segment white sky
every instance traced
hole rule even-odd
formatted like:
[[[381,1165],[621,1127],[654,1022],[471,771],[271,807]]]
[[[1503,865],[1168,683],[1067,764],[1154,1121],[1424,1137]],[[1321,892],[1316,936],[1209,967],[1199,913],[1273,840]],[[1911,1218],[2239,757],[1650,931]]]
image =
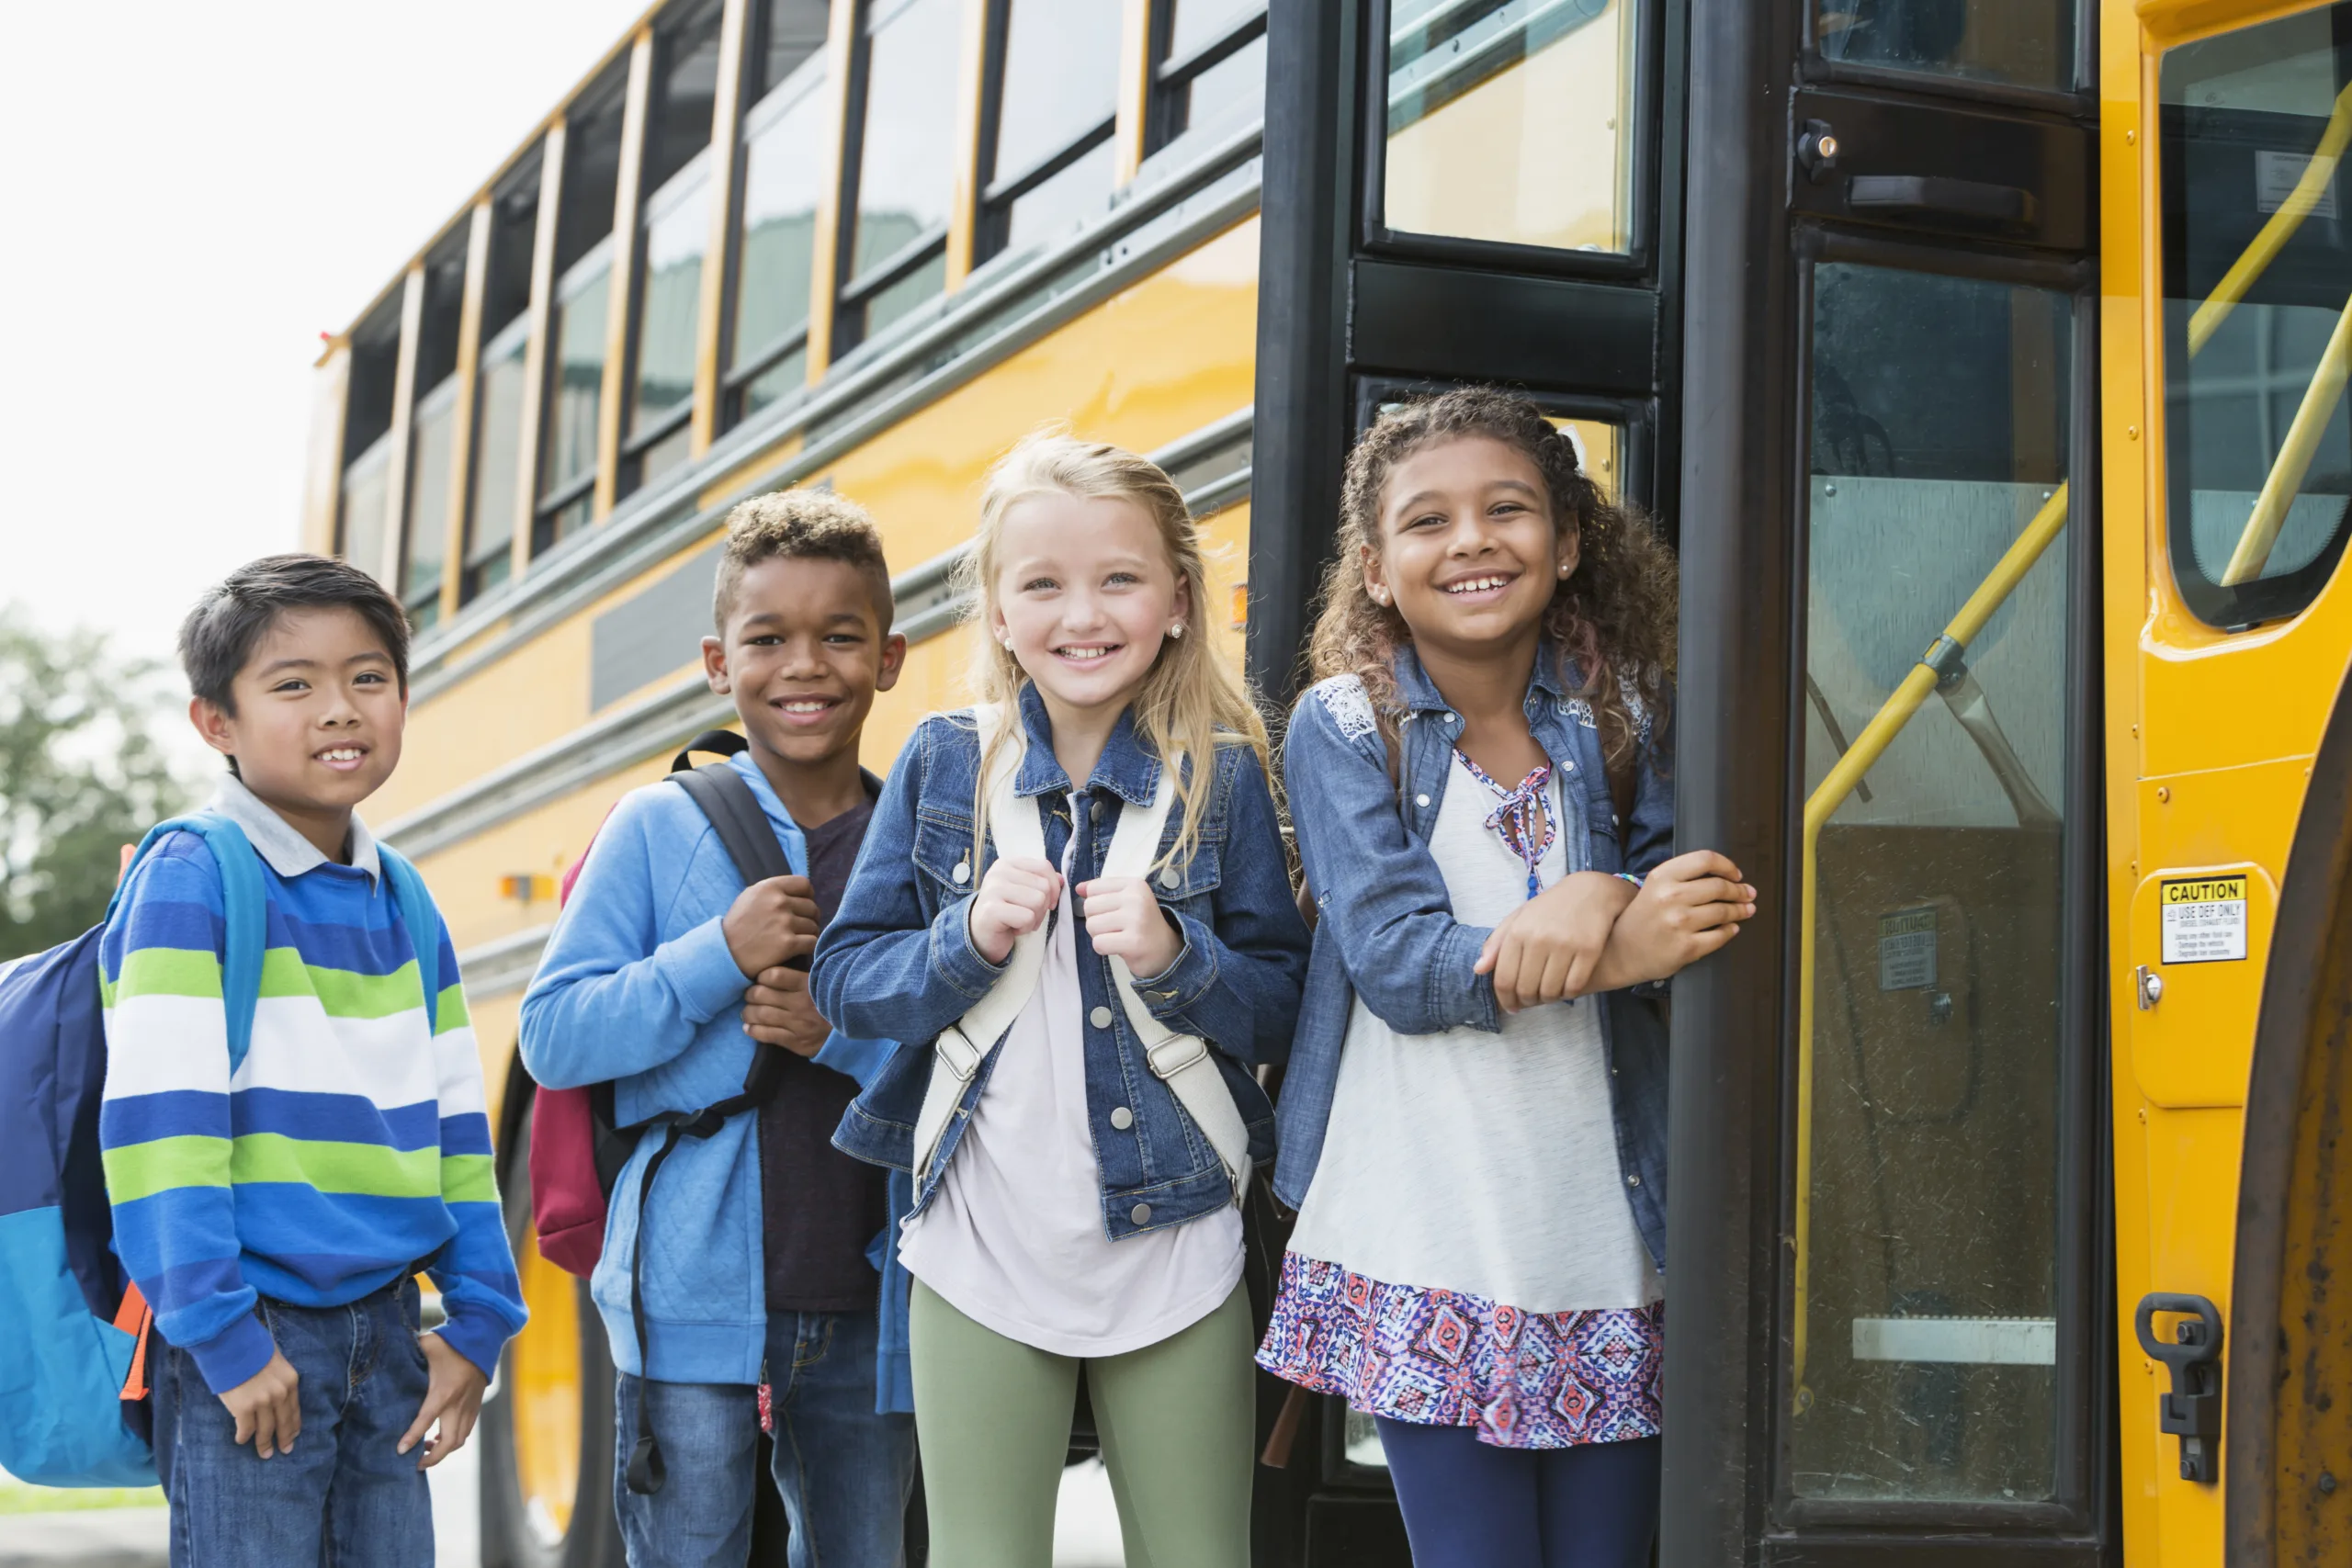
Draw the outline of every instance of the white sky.
[[[8,5],[0,67],[0,600],[27,603],[44,624],[105,628],[124,651],[168,657],[177,621],[197,591],[245,558],[296,545],[312,377],[321,332],[343,328],[647,6],[644,0],[120,0],[114,4]]]

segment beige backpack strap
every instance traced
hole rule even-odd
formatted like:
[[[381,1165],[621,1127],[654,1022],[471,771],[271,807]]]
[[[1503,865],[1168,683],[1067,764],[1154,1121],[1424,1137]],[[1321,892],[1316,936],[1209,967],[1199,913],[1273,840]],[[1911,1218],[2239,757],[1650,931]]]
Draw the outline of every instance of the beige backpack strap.
[[[1126,1017],[1145,1048],[1151,1071],[1164,1082],[1219,1157],[1232,1185],[1235,1202],[1239,1202],[1252,1172],[1247,1126],[1207,1043],[1198,1036],[1177,1033],[1149,1012],[1138,996],[1134,976],[1124,959],[1113,957],[1110,964]],[[1176,781],[1181,760],[1164,765],[1150,806],[1124,805],[1102,869],[1103,877],[1155,877],[1152,868],[1177,795]],[[1166,891],[1181,885],[1181,874],[1170,868],[1156,874],[1155,887]]]
[[[915,1126],[913,1168],[919,1182],[927,1178],[945,1132],[956,1113],[966,1089],[1034,993],[1043,964],[1046,937],[1043,929],[1017,937],[1000,978],[958,1021],[944,1029],[934,1043],[934,1062]],[[1002,858],[1044,858],[1045,847],[1035,803],[1016,795],[1013,788],[1023,752],[1020,744],[1007,744],[999,750],[989,773],[988,827]],[[980,744],[984,757],[997,717],[991,707],[978,708]],[[975,888],[980,870],[980,844],[974,843]]]

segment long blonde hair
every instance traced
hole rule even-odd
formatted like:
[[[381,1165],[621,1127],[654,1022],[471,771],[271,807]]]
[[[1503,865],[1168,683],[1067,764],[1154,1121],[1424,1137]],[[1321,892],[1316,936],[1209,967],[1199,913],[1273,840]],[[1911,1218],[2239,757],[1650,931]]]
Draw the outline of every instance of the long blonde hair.
[[[1175,774],[1182,826],[1163,863],[1182,866],[1195,852],[1214,781],[1216,747],[1247,743],[1271,776],[1268,732],[1245,681],[1215,652],[1204,631],[1209,602],[1203,539],[1175,484],[1156,463],[1121,448],[1046,430],[1020,441],[990,468],[983,487],[978,530],[956,570],[957,587],[970,603],[977,633],[973,684],[978,704],[995,708],[998,720],[985,740],[976,789],[974,846],[986,836],[987,778],[1000,747],[1021,743],[1020,693],[1029,678],[1012,652],[987,633],[995,613],[1004,518],[1021,500],[1048,494],[1130,501],[1151,520],[1191,606],[1189,636],[1166,638],[1131,705],[1137,734]]]

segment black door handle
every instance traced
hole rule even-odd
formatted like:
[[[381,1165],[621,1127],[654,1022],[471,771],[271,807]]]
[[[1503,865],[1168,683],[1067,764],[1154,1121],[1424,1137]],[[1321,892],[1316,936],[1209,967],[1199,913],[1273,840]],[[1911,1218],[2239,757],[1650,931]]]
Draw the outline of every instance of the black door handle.
[[[2032,228],[2038,220],[2038,205],[2032,194],[2019,187],[1944,176],[1857,175],[1850,179],[1847,195],[1849,209],[1858,214],[1955,218],[2008,228]]]
[[[2159,1396],[2160,1431],[2180,1437],[2179,1472],[2182,1478],[2203,1484],[2218,1481],[2218,1441],[2221,1425],[2221,1395],[2218,1365],[2223,1328],[2218,1308],[2203,1295],[2160,1293],[2143,1295],[2135,1314],[2135,1334],[2144,1352],[2170,1368],[2173,1390]],[[2172,1342],[2160,1341],[2154,1331],[2154,1316],[2159,1313],[2183,1314]]]

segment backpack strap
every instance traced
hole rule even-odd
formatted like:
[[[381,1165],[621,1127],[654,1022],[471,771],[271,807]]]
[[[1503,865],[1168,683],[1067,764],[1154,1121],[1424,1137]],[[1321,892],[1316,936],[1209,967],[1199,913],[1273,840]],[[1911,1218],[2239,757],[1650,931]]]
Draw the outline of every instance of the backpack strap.
[[[720,762],[676,772],[669,775],[695,802],[713,827],[747,887],[760,881],[790,874],[791,868],[772,825],[748,783],[731,763]]]
[[[1127,963],[1114,956],[1109,964],[1124,1011],[1145,1050],[1148,1063],[1210,1144],[1227,1171],[1236,1203],[1241,1200],[1252,1173],[1247,1126],[1205,1040],[1178,1033],[1145,1009]],[[990,1051],[996,1048],[1035,989],[1047,938],[1043,929],[1018,937],[1002,974],[987,994],[934,1042],[934,1063],[915,1131],[916,1171],[927,1174],[966,1089]],[[1164,765],[1150,806],[1123,805],[1101,872],[1104,877],[1145,877],[1155,862],[1176,795],[1181,757]],[[1034,805],[1012,792],[1021,755],[1017,747],[1001,749],[989,774],[988,818],[1001,856],[1044,858],[1044,839]],[[983,708],[981,735],[984,753],[992,716]]]
[[[1252,1173],[1246,1123],[1205,1041],[1197,1036],[1177,1032],[1148,1010],[1138,996],[1135,977],[1124,957],[1113,956],[1110,964],[1125,1013],[1145,1049],[1149,1068],[1168,1088],[1217,1154],[1239,1203]],[[1102,876],[1146,878],[1156,857],[1177,792],[1181,757],[1165,764],[1149,807],[1123,806],[1102,867]]]
[[[220,872],[223,898],[224,941],[221,980],[231,1076],[238,1070],[249,1049],[260,990],[266,943],[266,894],[260,858],[241,828],[225,816],[207,811],[168,819],[152,828],[133,853],[133,868],[163,839],[178,830],[204,838]],[[130,879],[127,872],[108,905],[107,918],[110,922]]]
[[[436,1033],[438,1000],[445,983],[439,972],[440,919],[422,875],[403,855],[379,842],[378,852],[387,886],[407,930],[419,971],[429,1030]]]
[[[1041,973],[1047,938],[1046,927],[1017,936],[1000,977],[959,1020],[942,1030],[933,1043],[933,1065],[915,1125],[913,1169],[919,1181],[926,1178],[966,1089],[1026,1005]],[[988,830],[997,846],[999,858],[1045,858],[1045,842],[1034,801],[1016,795],[1013,786],[1023,750],[1018,743],[999,747],[987,776]],[[978,711],[980,752],[986,757],[996,716],[992,707],[983,705]],[[972,864],[978,871],[980,846],[974,845]]]

